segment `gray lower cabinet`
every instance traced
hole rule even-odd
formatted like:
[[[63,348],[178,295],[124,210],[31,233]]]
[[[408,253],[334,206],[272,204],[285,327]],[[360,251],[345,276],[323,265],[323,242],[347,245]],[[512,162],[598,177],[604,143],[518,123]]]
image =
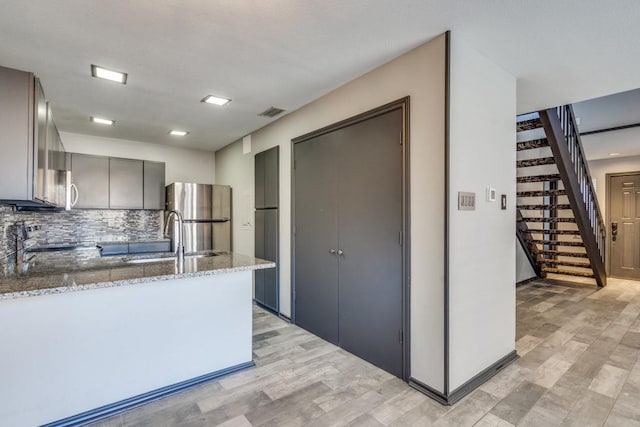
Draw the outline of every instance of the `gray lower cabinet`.
[[[78,200],[74,208],[101,209],[109,209],[109,158],[105,157],[73,153],[71,156],[71,161],[72,179],[78,190]]]
[[[143,160],[113,158],[109,158],[109,207],[113,209],[143,209]]]
[[[256,210],[255,215],[255,253],[256,257],[276,262],[278,261],[278,209],[268,209],[264,210]],[[255,301],[275,311],[278,311],[278,268],[273,268],[262,270],[256,270],[255,279]]]
[[[143,208],[151,210],[165,210],[165,205],[166,192],[165,185],[165,163],[160,162],[144,161],[143,168],[144,177],[143,178]]]

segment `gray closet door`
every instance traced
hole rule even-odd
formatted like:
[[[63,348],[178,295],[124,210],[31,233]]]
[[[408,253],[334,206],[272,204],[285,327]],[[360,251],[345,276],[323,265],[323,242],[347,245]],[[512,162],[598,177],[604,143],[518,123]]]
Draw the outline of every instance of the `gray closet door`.
[[[339,213],[338,228],[339,248],[342,252],[339,259],[339,344],[346,350],[397,376],[402,378],[402,344],[400,340],[402,325],[402,248],[400,242],[400,233],[402,229],[402,147],[400,143],[402,124],[402,111],[398,109],[337,131],[340,139],[337,158],[340,181],[337,189]]]
[[[296,145],[295,150],[295,284],[294,304],[296,324],[334,344],[338,344],[338,259],[336,254],[329,251],[337,249],[337,176],[335,168],[335,135],[327,134]]]

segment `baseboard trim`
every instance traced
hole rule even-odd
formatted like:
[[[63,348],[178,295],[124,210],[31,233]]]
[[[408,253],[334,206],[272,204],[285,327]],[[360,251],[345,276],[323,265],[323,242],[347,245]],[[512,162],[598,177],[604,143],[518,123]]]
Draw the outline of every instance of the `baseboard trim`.
[[[40,427],[62,427],[83,426],[118,414],[159,399],[173,395],[191,388],[236,372],[255,366],[255,362],[251,361],[210,373],[151,391],[126,399],[59,420],[46,424]]]
[[[291,318],[282,314],[277,315],[283,320],[289,323],[291,323]]]
[[[446,395],[430,387],[418,380],[414,378],[410,378],[409,383],[410,386],[415,389],[426,395],[439,403],[445,405],[449,405],[448,400]]]
[[[410,378],[409,385],[440,403],[444,405],[452,405],[456,403],[510,364],[519,358],[515,350],[514,350],[488,367],[456,389],[447,395],[434,389],[414,378]]]

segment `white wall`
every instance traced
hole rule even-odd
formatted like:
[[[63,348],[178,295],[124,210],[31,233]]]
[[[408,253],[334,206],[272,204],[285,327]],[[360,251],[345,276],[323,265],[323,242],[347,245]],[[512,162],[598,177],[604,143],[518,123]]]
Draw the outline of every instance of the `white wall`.
[[[216,152],[216,183],[223,185],[230,185],[232,189],[233,220],[232,225],[233,252],[251,256],[255,255],[254,242],[254,153],[243,154],[242,141],[234,143]]]
[[[165,162],[166,166],[166,185],[175,182],[193,182],[211,184],[215,183],[215,156],[213,152],[179,148],[170,146],[136,141],[116,139],[62,132],[61,138],[68,152],[138,159]]]
[[[444,252],[443,248],[444,200],[445,36],[440,36],[347,84],[252,134],[253,154],[280,144],[280,288],[280,307],[283,314],[289,316],[291,312],[291,140],[296,137],[404,97],[410,95],[410,129],[411,241],[412,260],[411,273],[411,376],[437,390],[443,391],[444,365],[443,343],[444,339],[444,311],[442,302],[444,297]],[[223,162],[232,162],[242,169],[229,168],[218,172],[216,178],[218,184],[237,182],[233,193],[253,193],[253,181],[244,181],[241,189],[239,175],[253,176],[253,162],[240,161],[242,141],[237,141],[233,147],[218,152],[217,167],[223,169]],[[238,234],[236,241],[237,248],[252,248],[253,233]],[[238,224],[242,218],[252,217],[247,207],[234,205],[234,221]]]
[[[449,251],[450,325],[450,392],[515,349],[515,249],[516,162],[515,131],[516,107],[516,79],[465,43],[453,33],[451,42],[450,119],[450,243]],[[476,192],[476,211],[458,211],[457,206],[458,191]],[[497,189],[497,202],[487,202],[485,193],[488,187]],[[507,195],[507,210],[501,210],[500,194]]]

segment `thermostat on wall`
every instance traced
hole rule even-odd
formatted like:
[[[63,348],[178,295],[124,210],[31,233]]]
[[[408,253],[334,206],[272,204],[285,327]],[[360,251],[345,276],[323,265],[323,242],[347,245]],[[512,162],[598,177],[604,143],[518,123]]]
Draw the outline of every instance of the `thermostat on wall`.
[[[475,193],[471,192],[458,192],[458,210],[475,210]]]
[[[486,194],[488,203],[489,202],[495,202],[497,198],[497,192],[495,188],[487,188]]]

